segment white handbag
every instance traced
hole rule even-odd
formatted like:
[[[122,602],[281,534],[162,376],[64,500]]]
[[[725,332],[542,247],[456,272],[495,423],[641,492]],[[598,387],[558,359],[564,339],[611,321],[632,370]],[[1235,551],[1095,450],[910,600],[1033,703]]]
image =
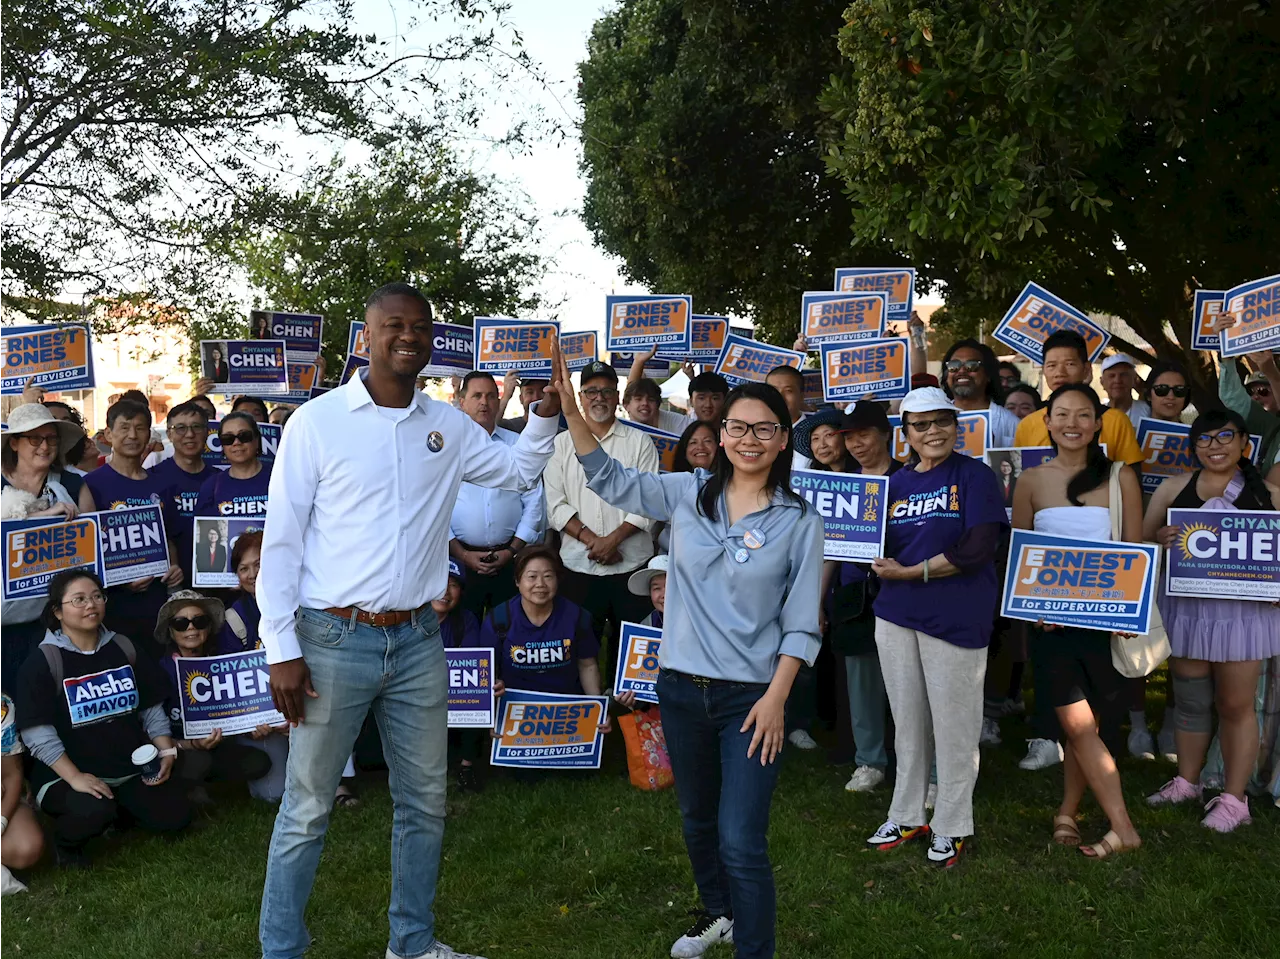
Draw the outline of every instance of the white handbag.
[[[1159,608],[1153,596],[1151,608],[1150,627],[1148,634],[1129,638],[1113,631],[1110,642],[1113,666],[1123,676],[1130,678],[1144,677],[1155,671],[1170,655],[1171,648]],[[1124,464],[1116,461],[1112,466],[1109,483],[1109,506],[1112,542],[1123,542],[1123,498],[1119,477]],[[1156,583],[1160,582],[1159,564],[1162,557],[1162,551],[1157,551]]]

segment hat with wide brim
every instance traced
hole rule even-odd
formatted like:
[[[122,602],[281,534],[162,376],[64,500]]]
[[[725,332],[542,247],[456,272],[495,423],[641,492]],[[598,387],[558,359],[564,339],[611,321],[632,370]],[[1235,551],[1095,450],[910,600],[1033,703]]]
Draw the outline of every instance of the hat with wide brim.
[[[57,428],[59,435],[59,455],[64,456],[86,435],[83,429],[72,422],[58,420],[44,405],[35,403],[18,406],[9,414],[5,436],[14,436],[28,433],[50,424]]]
[[[627,582],[629,592],[635,595],[645,597],[649,596],[651,580],[658,575],[665,575],[669,569],[669,554],[658,554],[653,557],[645,568],[637,570],[630,575]]]
[[[811,438],[813,431],[820,426],[829,426],[837,430],[841,428],[845,418],[844,414],[835,408],[825,408],[817,412],[805,417],[793,427],[793,446],[797,453],[806,458],[812,458]]]
[[[210,627],[210,638],[214,637],[221,629],[225,620],[225,608],[222,601],[205,595],[195,590],[188,589],[174,592],[161,608],[157,618],[155,638],[163,644],[169,641],[169,624],[183,607],[194,606],[201,608],[213,621]]]

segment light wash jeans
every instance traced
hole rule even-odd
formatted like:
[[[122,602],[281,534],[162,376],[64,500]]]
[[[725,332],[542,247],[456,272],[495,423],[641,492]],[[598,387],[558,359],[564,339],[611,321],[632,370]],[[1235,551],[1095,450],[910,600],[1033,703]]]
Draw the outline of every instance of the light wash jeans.
[[[297,959],[311,943],[303,915],[311,892],[338,783],[366,714],[372,709],[381,734],[394,808],[392,828],[392,889],[389,913],[391,951],[402,957],[420,957],[435,944],[433,911],[444,825],[447,760],[447,675],[438,621],[428,605],[411,622],[392,628],[374,628],[309,608],[299,609],[295,626],[318,698],[306,700],[304,722],[291,732],[284,794],[270,843],[259,931],[264,959]]]

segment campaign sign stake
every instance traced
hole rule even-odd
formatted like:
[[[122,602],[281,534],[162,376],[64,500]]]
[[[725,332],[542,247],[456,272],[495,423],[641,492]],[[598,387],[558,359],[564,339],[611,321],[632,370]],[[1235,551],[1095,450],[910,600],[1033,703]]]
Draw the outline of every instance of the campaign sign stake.
[[[562,333],[560,337],[560,347],[567,366],[570,372],[579,372],[596,359],[598,355],[598,342],[597,333],[593,331],[574,333]]]
[[[324,316],[317,314],[277,312],[272,311],[252,310],[250,314],[250,338],[261,340],[284,340],[286,349],[287,359],[293,362],[314,362],[322,349]]]
[[[880,292],[886,294],[888,301],[887,318],[891,320],[907,320],[912,312],[916,272],[915,268],[858,267],[854,268],[838,268],[835,272],[835,290],[841,292]]]
[[[1166,478],[1193,471],[1199,468],[1198,460],[1192,447],[1189,425],[1143,417],[1138,424],[1137,439],[1143,458],[1140,477],[1143,493],[1152,494]],[[1261,445],[1261,435],[1250,434],[1248,447],[1244,454],[1256,465]]]
[[[1160,548],[1155,545],[1080,539],[1014,529],[1012,533],[1000,615],[1013,619],[1144,635],[1149,632]]]
[[[455,647],[444,649],[449,681],[448,704],[448,728],[494,728],[493,662],[494,651],[486,647]]]
[[[1089,352],[1090,362],[1095,362],[1111,338],[1110,333],[1093,321],[1084,313],[1035,283],[1029,281],[992,333],[993,337],[1039,365],[1043,365],[1042,343],[1051,334],[1063,329],[1075,331],[1083,337]]]
[[[645,351],[656,344],[666,351],[687,355],[692,347],[692,296],[661,294],[657,295],[623,295],[606,297],[606,349],[610,351]]]
[[[606,719],[607,700],[603,697],[567,695],[508,689],[499,700],[497,734],[492,744],[491,765],[520,768],[567,769],[600,768],[603,748],[603,736],[597,727]]]
[[[476,317],[474,329],[474,368],[480,371],[503,374],[512,370],[534,376],[551,378],[551,341],[559,332],[559,322],[526,321],[504,318]]]
[[[21,394],[30,378],[35,377],[35,385],[50,391],[93,389],[95,385],[91,337],[87,326],[78,324],[9,327],[3,333],[3,374],[0,392],[6,395]]]
[[[97,512],[102,557],[104,586],[115,586],[167,573],[170,565],[161,506],[143,506]]]
[[[1192,349],[1214,351],[1221,347],[1221,334],[1213,328],[1220,314],[1226,291],[1195,290],[1192,317]]]
[[[842,402],[872,395],[878,400],[904,397],[910,390],[910,373],[907,342],[903,339],[884,339],[855,344],[821,344],[820,354],[824,388],[824,397],[827,402]]]
[[[1235,318],[1237,324],[1222,331],[1220,338],[1220,351],[1224,358],[1240,356],[1251,352],[1280,349],[1280,273],[1238,285],[1226,291],[1221,309]]]
[[[285,340],[203,340],[200,344],[203,377],[213,381],[210,393],[222,395],[275,395],[289,393]]]
[[[178,657],[177,662],[180,712],[184,739],[204,739],[218,728],[225,737],[251,732],[261,725],[278,726],[285,722],[284,716],[274,708],[265,649],[207,657]]]
[[[810,503],[824,520],[824,560],[867,562],[883,554],[887,519],[888,476],[840,473],[802,469],[792,471],[790,477],[791,489]]]
[[[662,636],[662,629],[623,621],[620,631],[618,665],[614,688],[615,693],[632,692],[638,701],[654,704],[658,703],[656,688],[659,666],[658,659]]]
[[[1269,511],[1251,511],[1187,509],[1169,509],[1168,525],[1179,528],[1175,540],[1168,550],[1166,590],[1170,596],[1196,597],[1271,602],[1280,600],[1280,513]]]
[[[473,328],[465,325],[437,322],[432,326],[432,352],[428,364],[420,371],[420,375],[426,377],[440,377],[463,376],[472,369],[474,354]]]
[[[674,471],[674,464],[675,452],[679,442],[680,436],[631,420],[624,420],[625,424],[649,435],[655,445],[659,458],[659,471],[664,473]]]
[[[884,338],[888,309],[888,299],[884,292],[851,293],[818,291],[803,293],[800,330],[810,346],[826,343],[844,343],[876,340]]]
[[[101,577],[102,571],[97,513],[82,514],[72,521],[63,521],[61,517],[3,521],[0,526],[5,548],[5,572],[3,580],[3,597],[5,601],[46,597],[49,581],[60,571],[75,568],[86,568]]]

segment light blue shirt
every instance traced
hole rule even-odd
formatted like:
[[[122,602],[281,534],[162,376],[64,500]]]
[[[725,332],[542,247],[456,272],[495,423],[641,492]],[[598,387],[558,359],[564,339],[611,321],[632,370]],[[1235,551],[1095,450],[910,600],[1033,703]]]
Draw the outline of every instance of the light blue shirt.
[[[514,536],[529,544],[541,541],[545,526],[545,497],[541,482],[523,493],[484,487],[464,482],[459,487],[456,504],[451,514],[450,536],[469,546],[482,547],[504,545]],[[519,440],[519,434],[498,426],[492,435],[492,441],[511,447]]]
[[[777,490],[772,504],[729,525],[723,494],[715,521],[698,512],[697,494],[710,477],[708,472],[656,474],[624,467],[601,449],[579,458],[592,491],[613,506],[671,524],[670,565],[666,590],[664,633],[659,659],[661,667],[701,677],[737,682],[767,684],[773,679],[778,655],[786,654],[812,665],[821,647],[818,623],[824,528],[819,514]],[[754,549],[747,548],[743,536],[754,531],[764,544]]]

